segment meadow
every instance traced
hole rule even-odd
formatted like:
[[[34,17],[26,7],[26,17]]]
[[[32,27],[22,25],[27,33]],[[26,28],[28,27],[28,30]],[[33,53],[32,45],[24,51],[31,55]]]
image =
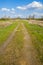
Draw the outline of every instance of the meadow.
[[[29,24],[28,22],[24,21],[23,21],[27,29],[29,34],[30,34],[31,38],[33,44],[35,49],[36,49],[37,53],[37,59],[38,57],[43,64],[43,26],[42,26],[35,24]]]
[[[6,21],[2,21],[3,24],[0,24],[0,47],[9,36],[17,25],[19,23],[14,22],[11,24],[7,23],[5,24]]]
[[[29,19],[28,21],[26,20],[17,19],[15,20],[6,20],[8,21],[5,20],[4,22],[5,23],[0,25],[0,48],[3,48],[1,49],[0,49],[1,53],[0,51],[0,65],[33,65],[31,64],[36,65],[43,65],[43,26],[37,24],[33,24],[29,23]],[[9,43],[5,48],[4,50],[4,46],[7,42],[4,44],[5,40],[6,42],[8,38],[10,40],[11,41],[7,43]],[[7,25],[6,26],[5,22],[9,22],[11,21],[11,23]],[[3,23],[3,21],[2,19],[0,22],[2,21],[2,23]],[[10,37],[12,37],[11,40],[10,39]],[[13,37],[12,35],[13,33]]]

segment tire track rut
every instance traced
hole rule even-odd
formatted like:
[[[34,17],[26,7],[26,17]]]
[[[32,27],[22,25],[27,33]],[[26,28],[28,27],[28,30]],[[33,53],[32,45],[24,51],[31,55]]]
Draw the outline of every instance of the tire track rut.
[[[21,23],[23,28],[22,31],[24,35],[24,47],[23,52],[25,63],[25,65],[41,65],[38,60],[37,58],[36,60],[36,56],[37,54],[32,44],[32,43],[29,33],[28,33],[26,28],[25,27],[23,23]]]
[[[17,29],[18,29],[19,25],[13,30],[15,31],[12,31],[11,35],[9,37],[3,44],[0,48],[0,54],[3,54],[4,52],[4,51],[9,43],[12,39],[15,34]]]

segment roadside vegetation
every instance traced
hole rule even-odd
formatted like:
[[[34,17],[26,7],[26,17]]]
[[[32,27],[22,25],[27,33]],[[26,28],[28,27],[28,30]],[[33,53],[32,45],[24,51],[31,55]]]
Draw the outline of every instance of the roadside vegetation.
[[[37,61],[37,58],[40,62],[39,63],[40,65],[43,65],[43,26],[41,26],[37,24],[31,24],[27,20],[24,20],[24,19],[16,19],[14,20],[12,19],[12,20],[10,20],[12,22],[12,24],[6,26],[4,25],[4,26],[3,25],[0,25],[0,47],[1,47],[1,45],[3,45],[4,42],[7,40],[13,31],[15,31],[14,29],[17,27],[16,32],[14,33],[14,35],[8,45],[6,46],[6,48],[4,49],[4,51],[3,51],[4,53],[0,54],[0,63],[1,65],[12,65],[13,64],[13,65],[28,65],[28,63],[26,64],[26,60],[28,60],[28,57],[30,61],[29,63],[31,64],[31,60],[33,62],[33,65],[35,65],[36,64],[36,62],[39,62]],[[31,43],[29,41],[27,33],[30,35],[30,41],[32,42],[33,47],[31,48]],[[27,44],[27,43],[30,43],[30,47],[28,47],[29,44],[28,45],[25,45],[25,43]],[[34,51],[36,51],[36,55],[33,54]],[[26,28],[26,31],[24,30],[24,27]],[[28,51],[30,53],[30,55],[28,55]],[[34,51],[32,50],[31,49],[33,48],[34,49]],[[26,56],[26,58],[24,58]],[[35,57],[34,59],[33,57]],[[2,20],[3,23],[3,20]],[[9,21],[7,20],[7,21]],[[23,23],[23,25],[22,24]],[[19,26],[18,25],[19,24]],[[24,25],[24,27],[23,26]],[[26,31],[28,31],[26,32]],[[25,59],[27,59],[25,60]],[[38,65],[38,63],[37,64]],[[5,21],[4,21],[5,22]],[[18,26],[18,27],[17,26]],[[28,49],[27,49],[28,48]],[[30,53],[31,52],[31,53]],[[26,55],[27,54],[27,55]],[[28,55],[28,56],[27,55]],[[31,56],[32,55],[32,56]],[[36,62],[35,62],[36,61]],[[35,63],[35,64],[34,63]],[[40,63],[41,63],[41,64]]]
[[[12,40],[11,39],[11,43],[10,41],[9,44],[5,50],[4,56],[3,54],[0,58],[1,60],[0,61],[1,65],[13,65],[11,64],[16,65],[20,65],[20,63],[19,63],[22,57],[24,57],[22,55],[23,51],[22,53],[23,45],[23,35],[22,30],[22,26],[20,25],[15,34]],[[2,57],[3,57],[3,58],[2,59]]]
[[[4,43],[5,39],[6,41],[7,39],[14,29],[17,25],[19,23],[16,22],[14,23],[13,23],[5,27],[1,25],[0,28],[0,46]]]
[[[29,24],[28,22],[24,21],[23,21],[27,29],[29,34],[30,34],[32,42],[33,42],[34,47],[37,52],[37,58],[39,58],[41,63],[43,63],[43,27],[39,25],[35,24]]]

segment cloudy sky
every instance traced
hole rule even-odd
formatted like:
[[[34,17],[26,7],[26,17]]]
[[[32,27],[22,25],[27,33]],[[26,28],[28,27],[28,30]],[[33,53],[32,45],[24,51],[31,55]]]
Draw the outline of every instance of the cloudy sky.
[[[5,17],[3,16],[9,17],[7,16],[14,17],[19,17],[17,16],[22,17],[24,18],[30,16],[28,15],[33,15],[33,14],[37,17],[43,16],[43,0],[0,0],[0,17]]]

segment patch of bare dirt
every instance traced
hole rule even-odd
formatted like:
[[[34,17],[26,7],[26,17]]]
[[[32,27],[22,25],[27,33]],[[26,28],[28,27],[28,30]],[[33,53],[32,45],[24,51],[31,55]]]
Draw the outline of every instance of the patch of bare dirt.
[[[32,24],[36,24],[42,26],[43,26],[43,21],[32,20],[28,20],[29,23]]]
[[[1,26],[6,27],[8,26],[13,23],[11,22],[0,22],[0,28]]]

